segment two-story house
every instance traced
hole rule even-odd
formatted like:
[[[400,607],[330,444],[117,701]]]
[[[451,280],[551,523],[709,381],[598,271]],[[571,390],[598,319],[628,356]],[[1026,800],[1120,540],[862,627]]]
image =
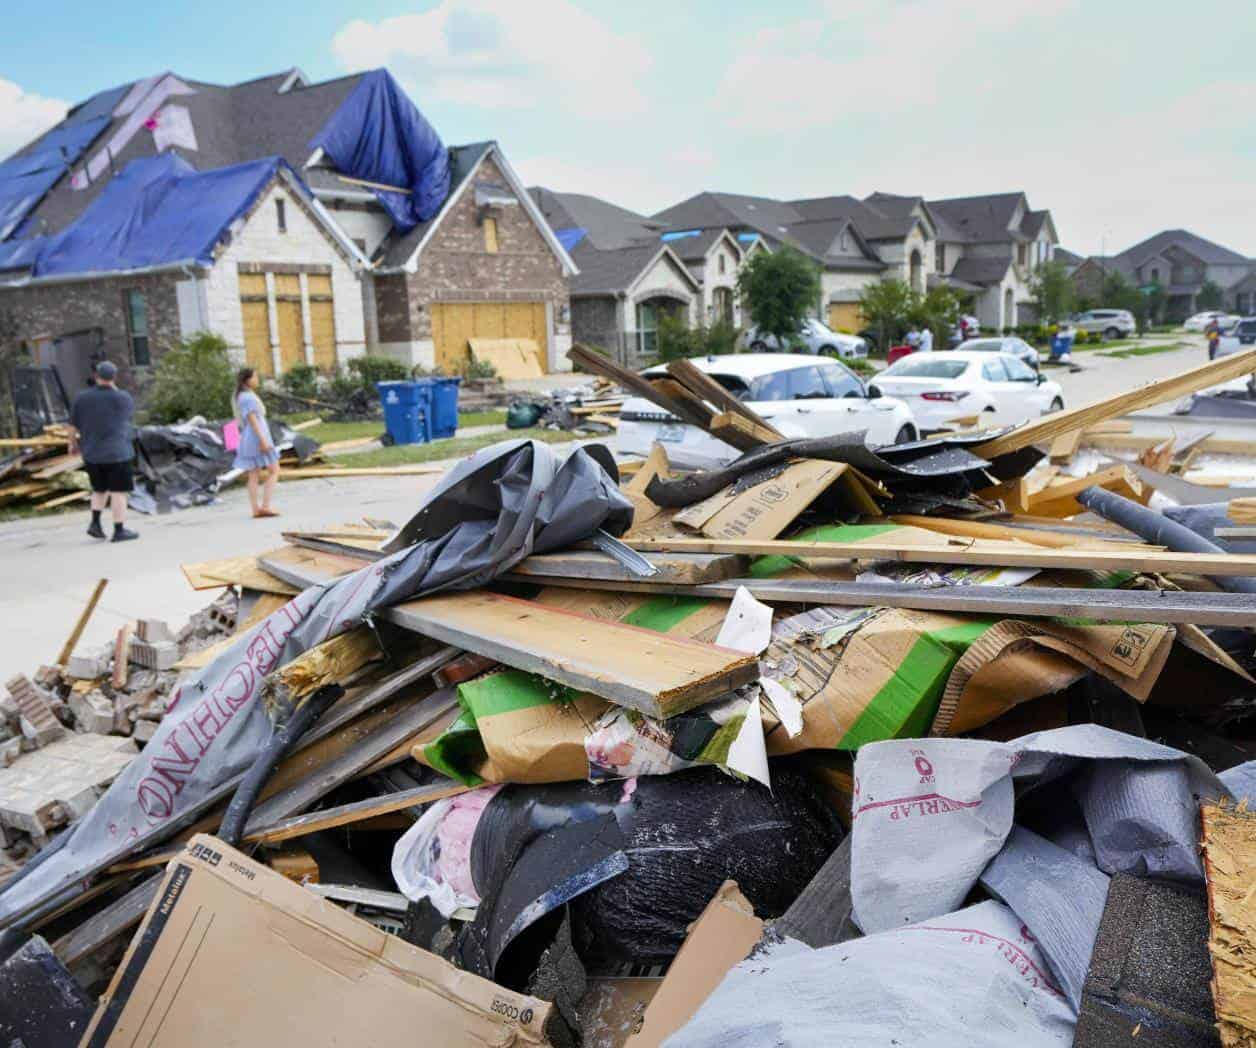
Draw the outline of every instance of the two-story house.
[[[63,121],[0,165],[0,310],[8,338],[24,345],[35,361],[56,367],[72,393],[98,359],[117,362],[127,385],[141,384],[163,352],[197,331],[222,334],[234,359],[273,377],[299,362],[330,370],[365,352],[389,353],[408,363],[459,368],[467,358],[467,338],[482,334],[535,339],[550,368],[563,367],[570,338],[567,281],[577,270],[494,141],[449,148],[384,69],[315,84],[295,69],[243,83],[219,86],[166,73],[100,92],[71,110]]]

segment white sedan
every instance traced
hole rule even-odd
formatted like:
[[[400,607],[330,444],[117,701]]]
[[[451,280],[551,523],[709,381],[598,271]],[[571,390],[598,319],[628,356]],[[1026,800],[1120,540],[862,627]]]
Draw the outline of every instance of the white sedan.
[[[750,353],[695,358],[690,361],[788,437],[819,437],[862,431],[869,446],[909,442],[920,435],[910,410],[900,401],[873,391],[839,361],[805,355],[769,353]],[[656,441],[662,443],[674,464],[700,467],[729,460],[741,452],[694,426],[685,424],[642,397],[629,397],[621,407],[616,443],[619,454],[646,456]],[[647,378],[667,377],[666,367],[656,366],[641,373]]]
[[[1212,321],[1216,320],[1223,330],[1231,327],[1241,319],[1236,315],[1214,310],[1201,312],[1192,316],[1184,322],[1183,327],[1185,331],[1203,332]]]
[[[1036,372],[1018,358],[1009,354],[957,350],[930,354],[915,354],[900,360],[873,379],[870,388],[908,404],[922,431],[937,429],[958,418],[980,416],[983,422],[996,425],[1010,425],[1064,408],[1061,385]]]

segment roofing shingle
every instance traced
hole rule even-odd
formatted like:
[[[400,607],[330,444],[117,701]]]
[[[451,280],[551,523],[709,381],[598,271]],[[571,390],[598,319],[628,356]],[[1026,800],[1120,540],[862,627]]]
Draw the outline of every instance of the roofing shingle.
[[[928,201],[927,207],[938,223],[942,240],[975,243],[1007,241],[1013,237],[1012,221],[1017,206],[1025,199],[1022,192],[1009,193]]]
[[[656,240],[652,243],[631,246],[610,250],[600,250],[581,241],[571,252],[573,260],[580,271],[571,281],[571,294],[618,294],[632,285],[658,255],[664,251],[665,246]]]
[[[1135,266],[1170,247],[1179,247],[1194,255],[1206,264],[1227,265],[1249,264],[1245,256],[1183,229],[1164,230],[1121,252],[1118,257],[1126,259]]]
[[[595,247],[602,250],[610,250],[648,241],[657,243],[659,233],[667,229],[666,224],[592,196],[584,194],[556,192],[543,187],[530,187],[528,191],[552,228],[582,228],[586,230],[586,239]]]
[[[987,286],[1001,282],[1012,262],[1011,257],[964,257],[957,262],[950,275],[957,280],[976,285]]]

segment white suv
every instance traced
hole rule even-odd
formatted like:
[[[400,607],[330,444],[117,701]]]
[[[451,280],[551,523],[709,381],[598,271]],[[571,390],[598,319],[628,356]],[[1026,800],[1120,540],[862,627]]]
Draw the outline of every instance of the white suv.
[[[1106,309],[1095,309],[1077,315],[1072,322],[1076,328],[1090,334],[1102,334],[1107,340],[1134,335],[1137,327],[1134,316],[1128,310]]]

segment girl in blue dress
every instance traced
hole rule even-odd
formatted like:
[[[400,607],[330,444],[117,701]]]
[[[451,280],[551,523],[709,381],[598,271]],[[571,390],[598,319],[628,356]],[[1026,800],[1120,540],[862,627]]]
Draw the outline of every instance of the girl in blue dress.
[[[240,432],[239,443],[234,462],[235,468],[247,471],[247,489],[253,516],[257,518],[278,517],[279,513],[270,506],[279,475],[279,455],[271,440],[264,404],[256,392],[261,380],[254,369],[246,367],[238,372],[234,406]]]

